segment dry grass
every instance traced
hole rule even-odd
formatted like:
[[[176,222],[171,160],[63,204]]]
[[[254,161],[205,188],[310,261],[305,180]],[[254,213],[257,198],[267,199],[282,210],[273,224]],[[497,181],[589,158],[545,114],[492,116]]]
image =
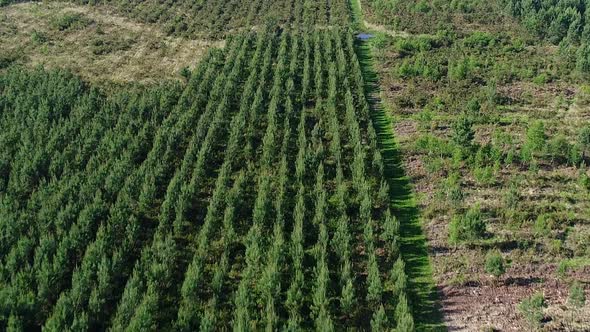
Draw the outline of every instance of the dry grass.
[[[95,7],[56,2],[47,3],[29,2],[0,8],[0,57],[7,56],[15,57],[17,62],[30,66],[42,65],[51,68],[67,68],[77,73],[87,80],[101,84],[106,83],[125,83],[130,82],[151,83],[166,79],[180,79],[179,71],[184,67],[194,68],[209,47],[223,47],[224,41],[191,40],[167,36],[158,26],[139,23],[115,14],[111,8],[104,6]],[[78,13],[91,23],[79,29],[71,29],[60,31],[51,23],[57,18],[70,13]],[[41,41],[32,38],[35,33],[43,37]]]

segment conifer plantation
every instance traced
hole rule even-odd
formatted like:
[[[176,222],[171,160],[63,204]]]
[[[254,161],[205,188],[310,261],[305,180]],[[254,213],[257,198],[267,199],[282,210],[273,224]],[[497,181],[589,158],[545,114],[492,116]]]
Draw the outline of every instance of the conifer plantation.
[[[590,0],[0,0],[0,332],[319,331],[431,332],[458,331],[590,331],[590,168]]]
[[[400,224],[390,207],[389,184],[367,98],[353,31],[348,27],[348,3],[336,2],[332,8],[317,2],[321,12],[312,11],[310,2],[295,1],[293,15],[286,6],[281,13],[292,15],[294,24],[282,26],[264,25],[251,32],[238,32],[229,36],[223,49],[211,49],[196,68],[184,72],[184,82],[125,87],[105,93],[64,70],[30,69],[15,65],[3,71],[0,80],[0,150],[0,326],[6,330],[89,331],[304,330],[335,331],[350,328],[360,329],[413,331],[414,321],[406,293],[407,278],[398,243]]]

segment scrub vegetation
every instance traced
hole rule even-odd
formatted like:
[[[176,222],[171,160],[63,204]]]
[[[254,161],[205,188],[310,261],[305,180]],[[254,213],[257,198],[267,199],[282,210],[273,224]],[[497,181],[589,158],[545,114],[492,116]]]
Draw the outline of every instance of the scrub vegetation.
[[[468,330],[495,328],[506,330],[531,328],[531,317],[541,316],[534,328],[583,330],[590,316],[587,308],[572,315],[566,306],[568,289],[573,282],[588,280],[590,226],[588,222],[590,208],[588,178],[588,136],[590,132],[588,71],[585,66],[586,14],[584,1],[376,1],[363,2],[368,22],[376,27],[372,45],[379,73],[383,100],[394,120],[393,130],[397,136],[406,167],[418,191],[437,281],[441,290],[446,323],[451,327]],[[538,296],[518,306],[534,292],[544,293],[542,302]]]

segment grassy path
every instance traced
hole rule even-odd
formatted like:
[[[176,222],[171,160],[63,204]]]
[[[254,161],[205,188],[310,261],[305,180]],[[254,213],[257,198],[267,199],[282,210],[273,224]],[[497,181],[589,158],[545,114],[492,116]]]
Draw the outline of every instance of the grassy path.
[[[446,331],[440,310],[436,287],[433,278],[428,252],[427,240],[422,229],[419,211],[410,181],[403,168],[401,155],[393,135],[391,119],[382,106],[380,98],[380,90],[378,76],[373,68],[373,60],[369,41],[357,41],[356,50],[361,66],[365,83],[365,92],[370,105],[373,122],[377,133],[380,147],[385,164],[387,177],[391,188],[390,196],[393,209],[401,224],[401,244],[400,248],[406,264],[406,271],[409,277],[408,294],[413,308],[417,331]],[[355,30],[364,31],[363,19],[359,0],[351,0]]]

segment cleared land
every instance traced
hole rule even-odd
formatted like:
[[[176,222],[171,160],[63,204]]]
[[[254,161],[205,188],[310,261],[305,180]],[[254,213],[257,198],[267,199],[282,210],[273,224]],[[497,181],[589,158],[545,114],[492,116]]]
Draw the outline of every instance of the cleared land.
[[[576,71],[576,61],[563,56],[558,47],[539,39],[509,15],[498,2],[475,1],[461,5],[412,1],[391,7],[386,2],[370,1],[363,4],[369,20],[379,27],[372,42],[385,105],[394,117],[393,130],[396,134],[408,172],[418,191],[437,281],[449,329],[471,331],[487,327],[515,331],[531,328],[518,304],[536,292],[543,293],[548,307],[543,310],[543,328],[550,330],[585,329],[590,318],[589,307],[577,310],[567,301],[573,281],[584,283],[590,282],[588,241],[590,234],[589,214],[590,206],[586,167],[581,163],[585,148],[580,141],[581,129],[589,124],[588,88],[583,85],[586,76]],[[506,273],[495,279],[486,268],[486,257],[499,249],[505,262]],[[466,239],[457,226],[467,219],[485,227],[476,238]],[[543,143],[530,155],[528,150],[536,139]],[[390,31],[404,31],[406,35],[391,35]]]
[[[178,80],[182,79],[181,72],[183,68],[194,68],[207,50],[211,47],[223,47],[224,41],[193,40],[169,36],[157,25],[137,22],[119,15],[113,7],[101,6],[97,7],[83,6],[62,2],[28,2],[3,7],[0,12],[0,68],[13,63],[23,64],[30,67],[43,66],[47,68],[63,68],[71,70],[90,82],[102,84],[113,83],[153,83],[168,79]]]

